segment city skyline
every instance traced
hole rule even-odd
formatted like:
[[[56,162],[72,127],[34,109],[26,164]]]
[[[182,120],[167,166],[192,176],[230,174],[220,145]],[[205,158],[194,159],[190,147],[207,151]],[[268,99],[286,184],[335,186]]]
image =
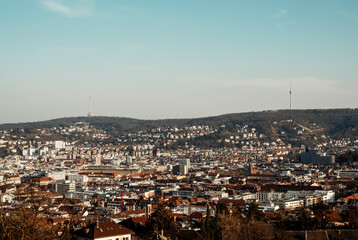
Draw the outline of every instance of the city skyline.
[[[92,97],[93,116],[116,116],[148,119],[205,117],[229,113],[284,109],[290,109],[290,85],[292,81],[292,109],[356,108],[358,100],[357,68],[358,58],[358,32],[356,28],[358,21],[358,1],[317,1],[313,2],[285,1],[188,1],[89,1],[47,0],[11,1],[0,0],[0,27],[1,31],[0,54],[0,123],[34,121],[75,116],[86,116],[88,112],[88,98]]]

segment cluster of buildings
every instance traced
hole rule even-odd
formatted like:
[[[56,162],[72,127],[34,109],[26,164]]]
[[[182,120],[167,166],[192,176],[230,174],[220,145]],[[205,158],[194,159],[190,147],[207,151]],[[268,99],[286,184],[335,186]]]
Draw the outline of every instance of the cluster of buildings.
[[[234,135],[219,140],[235,144],[240,142],[240,147],[205,149],[190,145],[181,148],[171,149],[160,147],[182,139],[193,139],[221,131],[209,126],[195,126],[179,128],[157,128],[135,133],[125,133],[115,138],[113,143],[100,143],[111,138],[105,131],[98,130],[86,123],[78,123],[69,127],[46,129],[39,129],[28,139],[24,132],[0,131],[0,147],[6,148],[11,154],[0,158],[0,195],[3,207],[10,208],[19,203],[18,194],[34,193],[51,201],[45,201],[41,216],[60,233],[66,223],[73,221],[78,231],[83,231],[83,240],[88,232],[96,232],[102,237],[100,229],[122,233],[121,239],[130,239],[134,232],[116,223],[122,223],[127,226],[139,225],[144,226],[151,214],[160,203],[165,203],[177,221],[178,228],[183,231],[199,231],[201,217],[205,217],[209,206],[210,214],[214,214],[214,203],[224,203],[229,205],[238,204],[244,208],[253,202],[257,203],[260,210],[270,213],[280,210],[289,211],[319,203],[335,204],[337,213],[345,212],[356,203],[351,199],[342,198],[350,194],[349,189],[356,189],[357,166],[353,164],[343,165],[337,164],[334,154],[357,150],[358,142],[345,139],[335,140],[325,137],[327,141],[319,145],[314,149],[308,149],[304,146],[293,147],[279,139],[270,142],[254,128],[247,126],[238,126]],[[90,225],[93,229],[89,230],[85,228],[90,220],[98,223]],[[43,137],[49,134],[59,138],[55,140]],[[290,157],[292,154],[301,156],[299,161]],[[76,141],[75,137],[83,137],[85,141]],[[296,131],[305,131],[304,127]]]

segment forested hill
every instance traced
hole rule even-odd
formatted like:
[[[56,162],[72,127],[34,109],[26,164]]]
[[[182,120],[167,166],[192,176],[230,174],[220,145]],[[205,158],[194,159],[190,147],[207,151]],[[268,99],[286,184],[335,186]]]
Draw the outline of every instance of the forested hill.
[[[0,130],[11,129],[18,129],[49,128],[69,125],[78,122],[88,122],[95,127],[111,132],[132,132],[142,130],[150,129],[154,127],[190,126],[195,125],[207,125],[217,127],[224,125],[227,130],[231,131],[238,125],[248,125],[257,129],[257,131],[271,137],[279,136],[283,131],[289,136],[297,133],[297,129],[302,127],[309,131],[314,132],[318,135],[328,135],[332,137],[347,138],[352,138],[356,139],[358,135],[358,109],[327,109],[325,110],[291,110],[267,111],[227,114],[218,116],[190,119],[175,119],[153,120],[142,120],[130,118],[114,117],[105,117],[101,116],[95,117],[80,117],[62,118],[45,121],[10,124],[4,124],[0,125]]]

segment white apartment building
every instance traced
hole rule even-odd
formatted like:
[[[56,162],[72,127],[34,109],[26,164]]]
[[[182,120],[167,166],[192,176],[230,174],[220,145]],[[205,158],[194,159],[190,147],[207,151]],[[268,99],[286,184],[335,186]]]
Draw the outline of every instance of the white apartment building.
[[[304,200],[302,199],[295,199],[291,200],[282,200],[279,202],[280,206],[280,208],[281,208],[285,210],[293,210],[297,208],[304,207]]]
[[[335,192],[331,190],[327,191],[328,190],[316,190],[314,193],[315,196],[320,195],[324,198],[322,199],[323,203],[333,203],[335,200]]]
[[[276,201],[282,199],[284,197],[284,193],[278,192],[262,192],[258,191],[260,192],[256,192],[256,200],[261,201],[259,202],[272,201]]]

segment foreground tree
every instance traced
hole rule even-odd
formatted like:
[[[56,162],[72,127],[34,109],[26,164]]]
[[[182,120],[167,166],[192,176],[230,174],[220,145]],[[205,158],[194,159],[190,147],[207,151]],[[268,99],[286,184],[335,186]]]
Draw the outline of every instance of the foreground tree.
[[[37,195],[37,188],[28,187],[17,191],[15,195],[18,204],[13,208],[9,208],[3,203],[1,203],[0,210],[0,238],[7,240],[42,240],[65,239],[69,239],[72,237],[61,238],[61,236],[57,236],[52,230],[46,219],[40,216],[41,210],[46,210],[50,205],[49,201],[44,197]]]
[[[314,223],[310,213],[309,209],[303,208],[298,209],[296,215],[296,219],[293,220],[298,230],[312,230],[314,226]]]
[[[146,234],[145,238],[148,239],[156,239],[158,235],[163,235],[164,231],[167,230],[172,230],[173,228],[173,221],[169,214],[169,210],[167,208],[164,204],[160,204],[157,209],[150,217],[146,224]]]
[[[50,239],[56,239],[56,237],[53,233],[50,228],[47,224],[45,219],[42,219],[38,217],[36,212],[26,209],[18,210],[11,212],[6,213],[8,214],[1,214],[0,219],[1,223],[0,227],[1,239],[15,240],[20,239],[27,240],[25,239],[33,240],[37,239],[41,240]]]
[[[290,238],[286,230],[287,227],[286,222],[286,218],[282,212],[278,212],[277,214],[277,218],[275,223],[273,227],[273,232],[274,240],[289,240]]]
[[[201,219],[201,234],[205,239],[209,240],[213,240],[214,238],[214,234],[215,232],[213,226],[212,219],[210,215],[210,209],[209,205],[207,205],[206,216],[205,218]]]
[[[258,208],[258,204],[254,202],[251,202],[248,207],[246,214],[248,218],[252,218],[256,220],[260,221],[264,220],[265,216],[263,212]]]
[[[332,209],[330,205],[323,203],[319,203],[311,207],[314,214],[315,224],[316,222],[316,227],[320,229],[324,229],[328,228],[329,222],[327,215],[328,214],[332,212]]]
[[[63,234],[60,236],[56,235],[44,217],[40,217],[42,212],[48,210],[51,206],[49,199],[40,195],[38,189],[34,187],[27,186],[17,190],[15,194],[15,199],[17,204],[13,204],[10,209],[5,203],[1,203],[0,208],[0,239],[11,240],[51,240],[56,239],[69,240],[73,238],[72,233],[71,226],[64,229]]]
[[[262,218],[262,213],[259,212],[258,208],[253,207],[253,210],[245,211],[241,210],[239,206],[234,205],[230,212],[225,205],[216,205],[216,214],[212,221],[212,228],[214,232],[214,239],[225,240],[258,240],[265,239],[265,236],[268,234],[266,224],[256,219],[255,216]]]

